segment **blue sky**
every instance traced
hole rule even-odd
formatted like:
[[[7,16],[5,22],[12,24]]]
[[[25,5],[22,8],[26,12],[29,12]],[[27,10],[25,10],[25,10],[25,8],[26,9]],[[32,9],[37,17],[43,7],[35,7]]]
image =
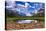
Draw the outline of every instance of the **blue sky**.
[[[25,2],[16,1],[16,4],[20,4],[25,5]]]
[[[14,11],[18,11],[20,13],[18,14],[23,14],[27,16],[32,16],[31,12],[32,13],[37,13],[37,12],[39,9],[44,7],[44,3],[36,2],[28,2],[16,1],[9,1],[7,2],[8,6],[7,4],[6,8]],[[16,9],[15,7],[16,5]]]
[[[18,6],[24,7],[26,11],[23,10],[23,14],[24,12],[29,13],[27,12],[31,13],[34,12],[35,13],[36,12],[36,14],[39,9],[44,7],[44,3],[36,2],[26,2],[16,1],[16,5]],[[18,8],[22,9],[20,7]],[[35,10],[36,10],[37,11],[35,11]]]
[[[43,3],[38,3],[38,2],[21,2],[21,1],[16,1],[16,5],[19,6],[19,3],[20,5],[25,5],[26,6],[26,3],[29,3],[27,4],[29,7],[28,8],[29,11],[32,11],[39,8],[42,8],[44,4]],[[29,5],[28,4],[29,4]],[[31,7],[30,7],[31,6]]]

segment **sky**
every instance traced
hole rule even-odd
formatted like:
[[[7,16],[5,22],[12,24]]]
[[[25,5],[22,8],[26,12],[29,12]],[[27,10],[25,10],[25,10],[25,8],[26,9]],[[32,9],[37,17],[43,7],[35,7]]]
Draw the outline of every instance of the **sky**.
[[[6,8],[14,11],[18,11],[21,16],[23,14],[27,16],[32,16],[32,12],[33,13],[37,14],[37,12],[40,8],[44,8],[44,3],[36,2],[28,2],[16,1],[7,1],[7,5]],[[17,6],[16,8],[14,7]]]

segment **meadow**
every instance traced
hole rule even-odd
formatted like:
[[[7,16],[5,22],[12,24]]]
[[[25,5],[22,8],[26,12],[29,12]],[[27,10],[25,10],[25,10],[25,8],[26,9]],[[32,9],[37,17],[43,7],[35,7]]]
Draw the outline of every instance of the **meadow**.
[[[28,16],[24,17],[7,17],[7,19],[6,20],[10,22],[10,21],[21,20],[37,20],[44,21],[44,17],[39,16],[41,17],[35,17]]]

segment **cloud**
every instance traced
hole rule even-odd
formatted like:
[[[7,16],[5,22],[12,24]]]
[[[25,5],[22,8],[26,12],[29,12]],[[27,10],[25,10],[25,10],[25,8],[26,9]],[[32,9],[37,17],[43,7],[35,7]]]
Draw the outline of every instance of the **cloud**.
[[[21,4],[17,4],[17,6],[21,6],[23,7],[25,6]]]
[[[33,15],[29,13],[31,12],[27,13],[26,12],[26,16],[31,16]]]
[[[7,9],[13,10],[13,11],[18,11],[19,13],[22,13],[25,14],[26,16],[32,16],[32,14],[29,11],[30,10],[32,13],[35,13],[35,15],[40,8],[42,8],[43,5],[42,4],[34,4],[32,3],[32,4],[30,3],[30,4],[26,2],[25,5],[24,4],[21,4],[20,3],[19,4],[17,3],[15,4],[15,1],[12,0],[11,1],[7,0],[7,6],[6,7]],[[18,8],[18,6],[22,6]],[[14,7],[17,6],[17,8]],[[17,4],[17,5],[16,4]],[[31,5],[30,5],[31,4]],[[28,7],[29,6],[29,7]],[[30,8],[30,9],[29,8]],[[29,10],[28,9],[29,9]],[[34,12],[35,11],[35,12]]]

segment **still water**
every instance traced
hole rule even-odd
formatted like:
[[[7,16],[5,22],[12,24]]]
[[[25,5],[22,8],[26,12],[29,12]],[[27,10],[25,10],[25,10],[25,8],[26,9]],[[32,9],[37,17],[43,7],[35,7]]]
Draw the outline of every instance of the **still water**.
[[[36,24],[37,22],[37,20],[18,20],[17,23],[30,23],[34,21]]]

